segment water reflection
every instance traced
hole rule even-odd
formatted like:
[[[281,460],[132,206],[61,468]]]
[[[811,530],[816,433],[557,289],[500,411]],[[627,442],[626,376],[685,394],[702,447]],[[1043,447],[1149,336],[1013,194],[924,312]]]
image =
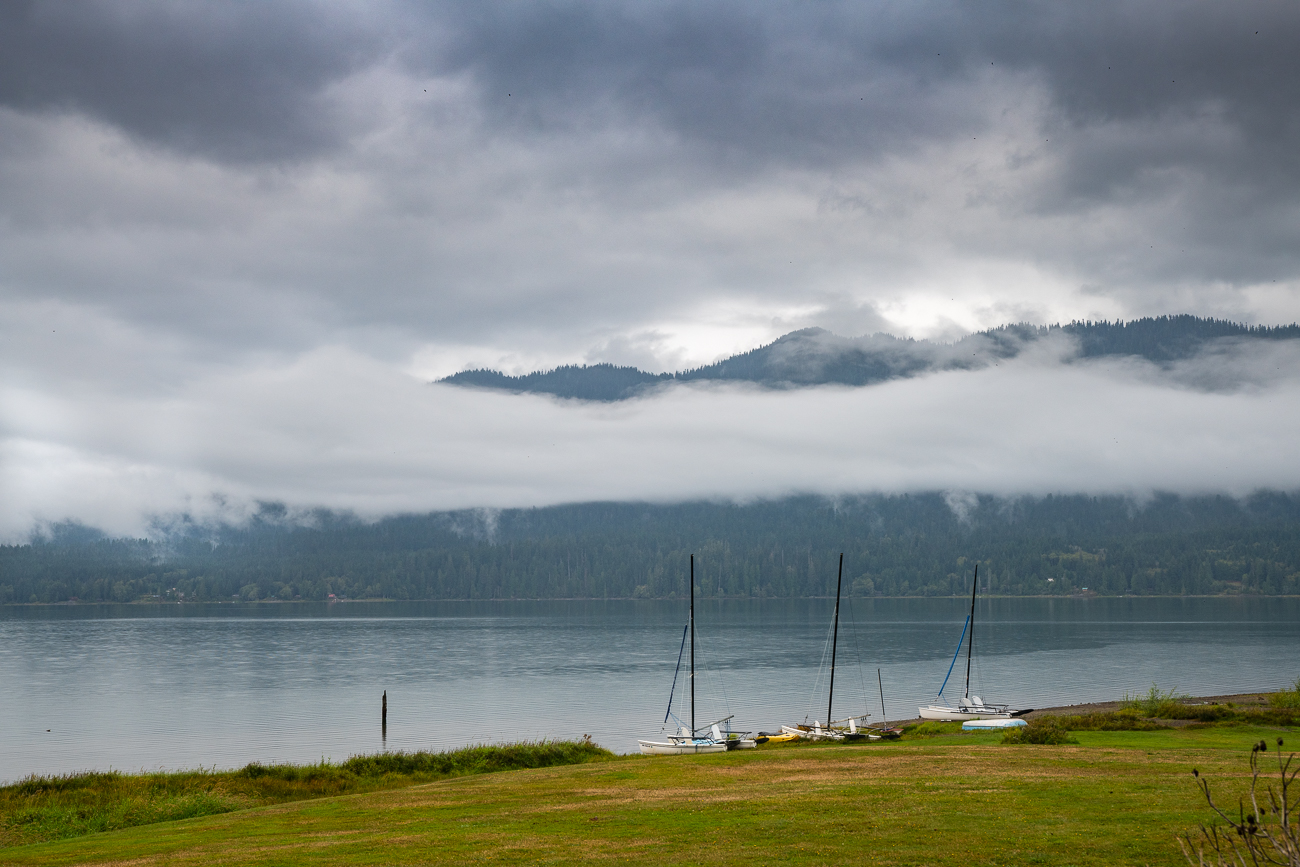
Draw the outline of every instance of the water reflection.
[[[0,610],[0,663],[4,700],[0,708],[0,779],[75,769],[235,766],[251,761],[315,761],[382,749],[443,748],[481,741],[590,735],[617,751],[633,751],[636,737],[656,734],[662,719],[686,610],[682,601],[517,602],[15,607]],[[987,699],[1037,706],[1114,698],[1158,684],[1201,694],[1275,688],[1293,681],[1300,643],[1300,599],[980,599],[974,686]],[[701,719],[735,714],[740,727],[767,730],[825,708],[817,672],[829,633],[832,600],[698,600],[700,673],[697,683]],[[933,698],[955,649],[968,602],[961,599],[852,599],[842,609],[836,707],[880,709],[877,667],[891,716],[902,717]],[[386,731],[380,702],[392,698]]]

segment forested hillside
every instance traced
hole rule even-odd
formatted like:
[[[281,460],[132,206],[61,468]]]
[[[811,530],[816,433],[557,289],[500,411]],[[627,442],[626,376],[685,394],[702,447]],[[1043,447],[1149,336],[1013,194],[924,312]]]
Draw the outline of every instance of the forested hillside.
[[[463,371],[439,381],[453,385],[539,393],[585,400],[613,401],[634,397],[653,387],[673,382],[712,381],[744,381],[777,388],[832,384],[862,386],[939,370],[970,370],[1016,356],[1032,343],[1055,336],[1075,340],[1078,358],[1132,355],[1162,364],[1192,357],[1217,340],[1300,340],[1300,326],[1249,326],[1227,321],[1178,315],[1119,322],[1075,322],[1062,326],[1007,325],[970,335],[950,344],[898,338],[884,333],[849,339],[816,327],[792,332],[765,346],[704,366],[674,373],[652,374],[635,368],[608,364],[569,366],[517,376],[481,369]]]
[[[979,560],[986,591],[995,594],[1132,594],[1300,594],[1300,497],[1264,492],[1248,499],[1160,497],[1143,505],[1121,497],[955,498],[939,494],[798,499],[744,505],[693,503],[668,506],[600,503],[520,510],[455,512],[390,518],[371,525],[330,513],[314,514],[308,527],[270,506],[246,527],[182,528],[156,541],[102,539],[81,528],[62,527],[36,544],[0,547],[0,602],[178,599],[384,597],[401,599],[661,597],[684,593],[688,554],[696,554],[698,591],[704,595],[791,597],[832,594],[837,554],[845,552],[846,589],[856,595],[946,595],[963,593],[972,565]]]

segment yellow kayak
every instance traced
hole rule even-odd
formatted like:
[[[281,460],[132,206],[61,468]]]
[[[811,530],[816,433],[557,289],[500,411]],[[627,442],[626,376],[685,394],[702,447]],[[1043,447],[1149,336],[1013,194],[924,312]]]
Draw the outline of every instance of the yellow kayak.
[[[795,733],[779,733],[775,734],[762,733],[755,739],[760,743],[768,743],[773,744],[786,743],[800,739],[800,735]]]

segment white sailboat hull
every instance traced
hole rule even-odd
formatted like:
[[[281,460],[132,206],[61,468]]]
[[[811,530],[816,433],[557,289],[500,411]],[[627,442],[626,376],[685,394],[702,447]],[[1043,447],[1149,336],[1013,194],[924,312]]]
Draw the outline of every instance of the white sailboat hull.
[[[723,732],[720,726],[730,721],[734,716],[728,716],[704,728],[713,736],[699,734],[701,729],[695,729],[695,694],[692,686],[691,697],[690,729],[683,724],[677,735],[666,735],[668,741],[638,740],[640,752],[646,755],[684,755],[718,753],[734,749],[748,749],[758,747],[754,739],[745,737],[747,732]],[[690,589],[690,602],[688,626],[691,638],[690,675],[693,681],[695,674],[694,565],[694,555],[690,559],[689,585]],[[687,632],[684,630],[682,639],[684,651]],[[672,694],[670,690],[669,713],[672,707]],[[681,662],[681,651],[679,651],[678,666]],[[676,671],[674,677],[674,688],[676,683]]]
[[[682,755],[727,752],[726,742],[702,741],[662,742],[639,740],[640,753],[647,755]]]
[[[957,708],[933,705],[919,708],[919,716],[925,720],[946,721],[964,721],[988,719],[1009,719],[1013,717],[1013,712],[1004,708],[973,707]]]

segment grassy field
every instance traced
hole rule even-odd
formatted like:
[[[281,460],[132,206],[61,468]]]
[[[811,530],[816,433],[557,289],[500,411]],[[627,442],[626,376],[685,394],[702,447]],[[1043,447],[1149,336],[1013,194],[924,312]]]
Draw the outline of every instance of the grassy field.
[[[1210,817],[1189,774],[1193,767],[1210,776],[1221,803],[1233,803],[1248,781],[1246,759],[1254,741],[1299,736],[1268,725],[1223,724],[1156,731],[1085,731],[1073,733],[1077,746],[1002,745],[998,734],[953,734],[863,746],[815,745],[689,757],[629,757],[593,763],[460,777],[402,788],[292,802],[0,850],[0,864],[47,865],[84,864],[570,864],[574,863],[864,865],[1171,865],[1184,863],[1174,837]]]

